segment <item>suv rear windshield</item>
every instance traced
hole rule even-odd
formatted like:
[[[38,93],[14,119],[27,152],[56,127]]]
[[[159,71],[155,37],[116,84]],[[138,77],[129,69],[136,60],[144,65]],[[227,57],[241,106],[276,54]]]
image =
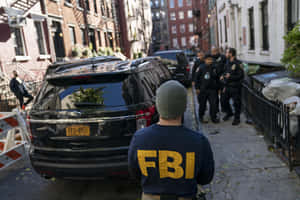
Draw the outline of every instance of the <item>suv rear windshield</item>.
[[[120,80],[110,81],[105,80],[103,83],[100,78],[98,83],[76,83],[64,86],[53,85],[46,81],[40,91],[36,99],[36,102],[33,107],[34,110],[63,110],[91,108],[97,107],[97,109],[101,108],[110,107],[126,106],[136,104],[141,101],[139,93],[136,83],[130,76],[124,79],[122,78],[118,79]]]
[[[126,101],[128,101],[125,94],[122,90],[123,82],[118,82],[116,83],[103,83],[97,84],[75,85],[66,87],[62,90],[58,94],[61,105],[61,109],[76,109],[81,107],[92,106],[103,106],[108,107],[121,106],[126,105]]]
[[[177,53],[158,53],[154,55],[157,56],[158,56],[163,59],[167,59],[177,61],[177,56],[176,58]]]

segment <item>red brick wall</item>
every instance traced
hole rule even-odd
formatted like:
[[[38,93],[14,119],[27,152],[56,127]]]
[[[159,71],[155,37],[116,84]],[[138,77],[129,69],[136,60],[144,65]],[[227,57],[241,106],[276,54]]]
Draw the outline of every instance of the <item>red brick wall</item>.
[[[72,0],[72,6],[66,6],[65,1],[61,1],[58,3],[48,0],[47,3],[48,14],[62,17],[63,21],[61,21],[65,50],[66,56],[71,57],[71,51],[73,47],[71,43],[71,37],[69,29],[70,24],[75,28],[76,39],[76,43],[83,46],[83,43],[81,33],[81,28],[86,25],[84,18],[84,11],[78,8],[75,0]],[[105,38],[103,30],[108,29],[112,30],[113,40],[113,44],[114,48],[116,47],[115,26],[113,19],[109,17],[106,21],[102,16],[100,4],[100,1],[96,1],[97,13],[95,13],[94,4],[94,0],[89,0],[90,10],[87,12],[88,24],[95,32],[95,39],[96,49],[107,46],[106,43],[108,44],[107,38]],[[98,38],[97,30],[101,31],[100,32],[100,38]],[[101,45],[99,44],[101,40]]]
[[[177,38],[179,47],[181,49],[185,48],[182,46],[181,39],[182,37],[186,37],[186,44],[187,44],[186,48],[191,48],[190,42],[190,38],[194,36],[194,34],[193,32],[189,32],[189,24],[193,24],[193,18],[188,18],[188,12],[189,10],[193,10],[193,6],[187,6],[187,0],[183,0],[183,7],[178,7],[178,0],[174,0],[175,4],[175,6],[174,8],[170,8],[170,0],[167,1],[168,3],[169,30],[170,38],[170,44],[171,48],[174,48],[173,43],[173,39],[176,38]],[[180,30],[180,26],[181,24],[185,24],[186,28],[184,29],[186,29],[185,33],[181,33]],[[171,20],[171,13],[174,12],[176,13],[176,20],[174,21]],[[172,26],[175,25],[176,25],[177,29],[177,33],[175,34],[172,33]],[[183,11],[184,13],[184,19],[179,19],[179,12],[180,12]]]

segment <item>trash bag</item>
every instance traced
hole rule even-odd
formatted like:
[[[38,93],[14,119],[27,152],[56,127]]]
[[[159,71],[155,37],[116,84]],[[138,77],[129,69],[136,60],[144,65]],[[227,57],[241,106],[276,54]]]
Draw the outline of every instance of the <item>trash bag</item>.
[[[297,135],[298,131],[298,118],[300,115],[300,98],[297,96],[292,96],[294,97],[290,97],[285,100],[284,100],[283,104],[288,106],[290,110],[290,131],[291,135],[295,137]]]
[[[262,91],[263,95],[269,100],[274,101],[278,101],[282,102],[288,98],[294,96],[299,96],[300,94],[300,84],[293,82],[290,81],[290,79],[286,78],[282,79],[276,79],[271,81]]]

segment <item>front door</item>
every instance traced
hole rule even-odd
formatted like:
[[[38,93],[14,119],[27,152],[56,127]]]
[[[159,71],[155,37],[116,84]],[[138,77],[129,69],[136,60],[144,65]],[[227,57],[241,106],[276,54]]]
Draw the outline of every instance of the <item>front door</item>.
[[[92,46],[93,51],[97,51],[96,46],[95,33],[94,29],[89,29],[89,41]]]
[[[60,22],[53,21],[52,24],[52,28],[51,26],[52,32],[52,37],[54,44],[55,51],[57,60],[62,60],[65,56],[65,49],[64,45],[63,36],[62,30]]]

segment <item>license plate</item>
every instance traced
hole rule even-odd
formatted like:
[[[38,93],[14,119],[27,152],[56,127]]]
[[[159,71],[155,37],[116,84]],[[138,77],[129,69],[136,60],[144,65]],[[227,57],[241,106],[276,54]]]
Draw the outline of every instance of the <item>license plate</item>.
[[[66,130],[66,136],[70,137],[77,136],[90,136],[90,127],[88,126],[69,126],[71,127],[67,127]]]

